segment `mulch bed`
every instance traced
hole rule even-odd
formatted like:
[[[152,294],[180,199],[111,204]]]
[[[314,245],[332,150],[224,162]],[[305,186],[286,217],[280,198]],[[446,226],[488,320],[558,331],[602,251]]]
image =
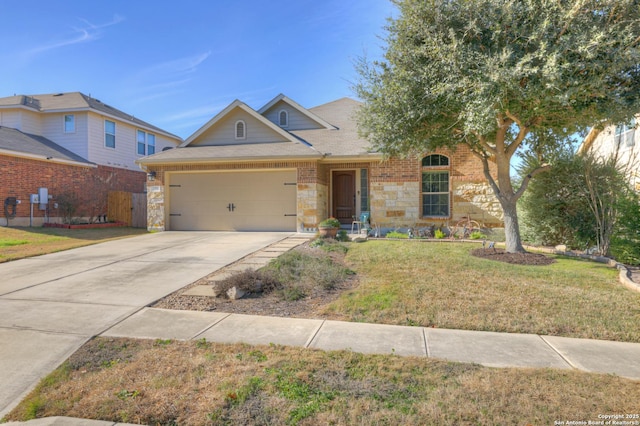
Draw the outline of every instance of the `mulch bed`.
[[[482,258],[514,264],[523,265],[547,265],[557,262],[554,258],[542,254],[526,252],[524,253],[507,253],[501,249],[494,249],[478,248],[480,249],[475,249],[470,253],[474,256]]]

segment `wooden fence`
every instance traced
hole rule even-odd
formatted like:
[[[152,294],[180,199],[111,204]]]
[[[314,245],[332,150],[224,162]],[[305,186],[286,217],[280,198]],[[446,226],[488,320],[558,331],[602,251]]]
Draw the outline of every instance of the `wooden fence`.
[[[147,228],[147,198],[145,193],[133,193],[121,191],[111,191],[108,195],[108,219],[111,221],[125,222],[129,226],[139,228]]]

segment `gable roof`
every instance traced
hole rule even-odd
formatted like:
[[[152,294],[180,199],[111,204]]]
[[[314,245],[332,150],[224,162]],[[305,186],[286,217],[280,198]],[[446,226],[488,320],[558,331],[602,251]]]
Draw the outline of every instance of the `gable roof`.
[[[92,110],[147,129],[180,140],[181,138],[153,125],[115,108],[96,99],[79,92],[69,92],[65,93],[32,95],[17,95],[0,98],[0,109],[20,107],[43,113],[54,113]]]
[[[362,103],[346,97],[309,109],[311,112],[334,124],[334,129],[300,130],[290,132],[306,141],[321,152],[327,157],[351,157],[355,156],[380,157],[378,153],[372,151],[369,141],[359,136],[355,115]]]
[[[326,129],[336,129],[334,126],[315,114],[308,110],[304,108],[300,105],[283,94],[280,94],[274,98],[257,111],[262,115],[266,113],[269,109],[279,102],[282,101],[286,103],[293,108],[311,120],[315,122]]]
[[[90,162],[78,155],[60,146],[48,139],[41,136],[25,133],[16,129],[0,126],[0,154],[29,158],[39,160],[47,160],[52,162],[76,165],[88,167],[96,167],[96,164]]]
[[[138,164],[154,164],[218,162],[299,159],[310,159],[328,161],[341,161],[355,159],[379,160],[382,155],[371,151],[369,142],[359,136],[355,119],[355,114],[361,103],[349,98],[343,98],[307,110],[283,95],[279,95],[257,111],[237,99],[210,120],[176,149],[169,150],[136,160]],[[201,146],[189,145],[237,108],[240,108],[272,130],[283,136],[285,142],[243,143]],[[267,119],[263,114],[280,101],[283,101],[319,124],[324,123],[321,128],[302,130],[286,130]]]
[[[210,120],[204,125],[185,140],[180,146],[181,147],[189,146],[191,143],[208,130],[212,128],[226,116],[234,110],[238,108],[246,112],[250,116],[257,120],[266,127],[283,137],[283,139],[291,142],[295,142],[295,138],[288,132],[273,123],[241,101],[236,99],[228,106]]]

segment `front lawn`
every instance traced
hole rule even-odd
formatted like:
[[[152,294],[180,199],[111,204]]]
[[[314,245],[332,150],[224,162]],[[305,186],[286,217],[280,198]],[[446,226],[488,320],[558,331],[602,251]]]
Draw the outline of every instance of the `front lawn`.
[[[117,227],[97,229],[74,229],[31,227],[0,227],[0,263],[69,249],[98,243],[110,240],[148,233],[145,229],[122,227]]]
[[[346,351],[333,352],[277,346],[221,345],[202,340],[186,342],[97,338],[88,343],[39,385],[6,419],[25,420],[38,417],[66,416],[151,425],[536,425],[550,425],[560,421],[598,421],[600,415],[637,414],[640,382],[607,375],[591,374],[568,370],[532,369],[498,369],[424,358],[358,354]]]
[[[459,243],[430,243],[411,241],[370,241],[363,244],[351,244],[346,259],[349,265],[359,276],[360,284],[356,289],[346,292],[335,302],[325,308],[325,312],[349,321],[502,332],[525,333],[634,342],[640,342],[640,294],[628,290],[618,282],[616,269],[597,263],[558,256],[555,264],[544,266],[520,266],[478,258],[470,255],[470,251],[480,245]]]

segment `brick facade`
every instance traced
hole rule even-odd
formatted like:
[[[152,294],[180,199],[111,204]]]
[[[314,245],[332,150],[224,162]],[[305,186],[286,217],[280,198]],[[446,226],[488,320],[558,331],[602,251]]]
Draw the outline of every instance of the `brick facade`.
[[[78,200],[78,208],[76,216],[87,218],[107,213],[107,200],[109,191],[145,192],[146,173],[105,166],[87,167],[36,160],[4,155],[0,155],[0,198],[3,202],[8,197],[15,197],[22,202],[16,207],[16,217],[8,221],[11,226],[28,226],[30,221],[30,194],[37,194],[40,187],[47,188],[50,198],[47,211],[41,210],[37,205],[33,205],[33,225],[40,225],[45,221],[45,212],[52,223],[60,221],[58,210],[54,206],[59,196],[72,193]],[[6,225],[4,209],[0,215],[0,223]]]
[[[431,218],[421,216],[421,187],[422,173],[421,158],[366,161],[360,160],[340,162],[291,161],[239,162],[198,164],[150,165],[148,170],[156,173],[154,180],[148,182],[148,222],[150,230],[165,230],[165,172],[211,171],[226,171],[295,168],[297,172],[297,231],[311,231],[331,213],[331,175],[333,170],[357,170],[364,169],[368,170],[371,220],[383,226],[397,227],[418,225],[441,224],[451,221],[456,221],[468,215],[490,227],[502,227],[502,211],[484,176],[481,162],[464,146],[460,146],[455,152],[440,150],[434,152],[448,156],[450,166],[443,167],[450,172],[451,215],[446,218]]]

